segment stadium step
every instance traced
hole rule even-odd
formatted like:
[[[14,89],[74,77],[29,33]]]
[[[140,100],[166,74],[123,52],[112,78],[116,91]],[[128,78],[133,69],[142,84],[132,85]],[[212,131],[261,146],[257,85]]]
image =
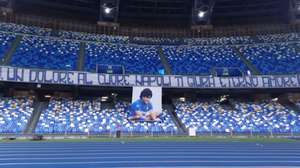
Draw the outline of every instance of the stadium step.
[[[251,72],[251,74],[256,75],[261,75],[262,73],[256,68],[258,67],[256,67],[243,55],[240,51],[238,47],[233,47],[235,51],[239,56],[240,58],[243,62],[249,69]]]
[[[50,102],[42,102],[39,101],[35,102],[34,106],[34,110],[30,119],[28,123],[24,132],[26,134],[30,134],[34,133],[34,131],[37,125],[41,114],[43,110],[47,108],[49,103]]]
[[[15,40],[13,41],[12,45],[5,54],[2,62],[2,65],[9,65],[10,61],[12,57],[16,51],[21,42],[22,38],[22,36],[21,35],[17,35]]]
[[[82,71],[84,70],[85,58],[85,50],[86,46],[85,42],[81,42],[80,45],[79,56],[77,64],[77,69],[78,71]]]
[[[300,108],[293,102],[288,98],[288,95],[282,95],[284,96],[279,96],[278,101],[281,105],[285,107],[291,111],[294,111],[298,113],[299,115],[300,113]]]
[[[170,65],[164,53],[162,48],[160,46],[158,50],[161,62],[163,65],[167,75],[172,75],[172,70]]]
[[[298,44],[297,46],[295,42],[293,45],[297,52],[300,53],[300,47],[299,49]]]
[[[177,127],[178,128],[178,132],[181,133],[186,133],[187,131],[186,127],[184,125],[178,117],[175,111],[175,107],[172,105],[164,105],[164,108],[167,109],[167,110],[169,113],[173,121]]]

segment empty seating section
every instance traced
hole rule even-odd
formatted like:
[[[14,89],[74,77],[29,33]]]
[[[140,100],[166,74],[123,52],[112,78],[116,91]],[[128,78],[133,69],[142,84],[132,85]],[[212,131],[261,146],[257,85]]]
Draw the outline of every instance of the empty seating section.
[[[61,40],[49,38],[42,38],[34,36],[24,36],[19,47],[16,52],[13,56],[11,61],[11,65],[20,67],[35,68],[55,69],[58,70],[75,70],[78,58],[79,47],[79,43],[77,42],[65,40]]]
[[[232,133],[230,132],[239,133],[268,133],[266,134],[275,133],[291,133],[300,132],[300,115],[294,112],[289,110],[276,102],[268,101],[263,101],[254,103],[252,102],[244,102],[234,101],[235,106],[235,110],[227,110],[214,101],[200,101],[196,102],[176,102],[176,112],[179,118],[180,118],[187,128],[196,128],[198,133]]]
[[[300,39],[300,35],[297,33],[289,33],[285,34],[279,34],[265,35],[261,35],[257,36],[258,42],[263,43],[273,43],[284,42],[295,41],[299,41]]]
[[[28,26],[22,25],[11,23],[0,23],[0,31],[11,32],[25,34],[29,34],[43,36],[50,36],[52,30],[50,29],[46,29],[32,26]]]
[[[119,65],[123,66],[127,74],[158,74],[159,70],[163,68],[158,53],[158,49],[154,46],[148,46],[126,45],[104,44],[87,43],[86,53],[85,70],[90,71],[96,71],[96,64],[109,65]]]
[[[68,99],[52,99],[50,102],[49,107],[42,113],[38,124],[36,129],[36,133],[59,133],[57,134],[65,133],[69,134],[71,133],[80,134],[84,133],[97,134],[115,132],[113,131],[121,130],[125,133],[143,133],[147,132],[151,133],[155,132],[160,133],[175,132],[177,129],[170,116],[164,111],[161,122],[148,123],[146,122],[139,122],[133,123],[127,120],[127,110],[129,103],[123,102],[118,102],[114,108],[102,108],[100,100],[95,99],[93,100],[76,100],[76,101]]]
[[[239,68],[242,72],[246,72],[247,68],[240,59],[239,57],[231,47],[225,46],[216,46],[212,47],[206,46],[202,47],[188,46],[183,46],[179,47],[163,47],[163,50],[171,66],[172,70],[174,74],[202,75],[209,75],[214,68],[223,67],[235,68]]]
[[[185,42],[190,45],[227,45],[244,44],[251,44],[255,43],[255,41],[252,37],[248,36],[243,36],[239,37],[229,37],[211,38],[193,38],[185,39]]]
[[[4,58],[5,54],[8,50],[12,43],[15,38],[15,35],[10,34],[0,33],[0,44],[1,42],[0,49],[0,60],[2,60]]]
[[[289,43],[278,43],[276,44],[269,44],[261,45],[245,46],[240,48],[240,51],[244,54],[247,59],[251,61],[253,65],[254,65],[264,74],[284,74],[299,73],[300,71],[300,54],[297,50],[295,44]]]
[[[185,44],[184,40],[180,38],[158,38],[142,37],[133,37],[130,41],[131,43],[145,45],[181,45]]]
[[[129,38],[126,36],[113,36],[101,34],[102,35],[96,34],[84,33],[80,32],[76,32],[60,31],[58,36],[64,39],[72,39],[76,40],[93,41],[103,42],[112,43],[121,43],[123,44],[128,43]]]
[[[15,98],[1,97],[0,100],[0,133],[5,134],[14,133],[22,133],[26,127],[27,123],[29,120],[33,111],[33,99],[29,98]]]
[[[10,23],[0,23],[0,57],[0,61],[4,57],[16,35],[7,32],[27,34],[23,35],[23,39],[17,49],[11,60],[10,65],[15,66],[31,68],[43,68],[61,70],[76,70],[79,53],[79,46],[80,40],[89,41],[94,42],[87,42],[84,71],[96,71],[96,64],[114,65],[123,66],[127,74],[159,74],[159,70],[163,69],[157,44],[162,45],[163,51],[169,62],[174,74],[195,75],[210,75],[214,68],[238,68],[244,73],[248,70],[247,66],[240,60],[239,55],[230,45],[239,45],[241,54],[245,56],[247,60],[263,74],[287,74],[300,72],[300,44],[296,42],[300,39],[299,33],[296,33],[233,37],[181,39],[177,38],[154,38],[134,37],[130,40],[128,36],[114,36],[93,34],[77,32],[59,31],[56,38],[50,36],[56,34],[50,29],[46,29],[21,25]],[[149,45],[139,45],[129,44],[130,42],[144,44],[151,44]]]

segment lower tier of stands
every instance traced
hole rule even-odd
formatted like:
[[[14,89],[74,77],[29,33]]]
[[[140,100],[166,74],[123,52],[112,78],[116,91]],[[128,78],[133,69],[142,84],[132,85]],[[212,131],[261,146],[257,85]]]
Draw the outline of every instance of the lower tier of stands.
[[[175,114],[165,109],[164,108],[161,117],[161,121],[151,122],[135,122],[128,120],[130,103],[121,101],[112,105],[103,105],[99,99],[74,100],[65,98],[52,98],[49,103],[48,107],[43,110],[37,124],[34,132],[40,134],[105,134],[112,133],[119,130],[125,133],[152,133],[167,134],[180,133],[181,129],[195,128],[198,134],[217,133],[221,133],[225,134],[229,133],[248,134],[252,133],[265,134],[275,133],[285,134],[300,133],[300,113],[282,105],[276,101],[270,100],[262,100],[253,102],[247,101],[231,100],[232,107],[228,108],[214,100],[201,100],[194,102],[185,102],[175,101]],[[23,133],[31,118],[34,110],[34,101],[30,98],[14,98],[2,97],[0,100],[0,133],[4,134],[11,133],[16,134]],[[176,116],[182,124],[182,127],[177,127],[176,122]],[[300,103],[295,103],[296,106]]]
[[[118,102],[114,108],[101,108],[101,104],[100,100],[78,100],[74,101],[69,99],[54,99],[50,101],[49,107],[42,113],[40,120],[36,129],[36,133],[63,133],[61,134],[68,133],[74,134],[87,133],[105,133],[114,132],[120,130],[123,132],[146,133],[144,132],[168,133],[177,132],[177,128],[173,122],[170,116],[166,110],[164,110],[160,122],[132,122],[128,120],[128,114],[127,110],[130,103],[122,102]]]
[[[29,98],[15,98],[1,97],[0,100],[0,133],[22,133],[24,130],[33,112],[33,99]]]
[[[238,133],[283,133],[300,132],[300,115],[296,112],[287,108],[276,102],[269,100],[257,102],[246,102],[234,101],[234,109],[227,109],[223,107],[218,103],[214,101],[183,102],[176,102],[176,112],[179,117],[186,127],[191,128],[196,128],[198,133],[208,133],[212,132],[227,133],[233,132]]]

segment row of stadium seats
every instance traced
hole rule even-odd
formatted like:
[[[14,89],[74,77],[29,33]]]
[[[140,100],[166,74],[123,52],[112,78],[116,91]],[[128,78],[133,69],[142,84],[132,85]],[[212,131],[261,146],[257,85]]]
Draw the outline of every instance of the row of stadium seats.
[[[185,42],[190,45],[230,45],[247,44],[254,44],[256,42],[252,37],[248,36],[243,36],[241,37],[228,37],[210,38],[193,38],[185,39]]]
[[[191,45],[231,45],[244,44],[267,43],[273,43],[293,41],[297,41],[300,39],[300,35],[297,33],[289,33],[285,34],[261,35],[252,36],[228,37],[206,38],[186,38],[182,40],[178,39],[162,38],[154,38],[134,37],[132,41],[137,41],[144,42],[145,45],[150,43],[152,44],[169,45],[167,44],[176,45],[186,44]],[[58,34],[54,33],[53,34],[60,37],[64,39],[69,39],[89,41],[98,41],[112,43],[129,43],[129,36],[119,36],[101,35],[88,33],[78,32],[63,31],[59,31]],[[28,26],[11,23],[5,23],[1,22],[0,25],[0,31],[12,32],[18,33],[35,35],[44,36],[51,36],[53,31],[50,29],[36,27],[32,26]]]
[[[299,41],[300,38],[300,34],[298,33],[289,33],[285,34],[279,34],[267,35],[263,35],[257,36],[258,42],[263,43],[273,43],[284,42],[288,42]]]
[[[105,108],[101,108],[101,101],[96,99],[92,100],[78,100],[74,101],[69,99],[51,99],[49,106],[41,115],[40,120],[38,124],[36,129],[36,133],[59,133],[57,134],[71,133],[75,134],[88,133],[92,134],[95,133],[105,133],[114,132],[118,130],[129,133],[130,132],[140,133],[151,132],[165,133],[169,132],[176,132],[177,128],[173,122],[169,114],[164,110],[161,122],[130,122],[127,118],[127,109],[130,103],[123,102],[119,102],[114,106],[116,107],[111,109]]]
[[[28,26],[18,24],[10,23],[6,23],[0,22],[0,31],[9,32],[19,33],[24,34],[36,35],[41,36],[50,36],[51,34],[51,29],[39,28],[40,27]]]
[[[258,133],[283,133],[300,132],[300,115],[295,112],[288,109],[278,103],[269,100],[258,102],[248,102],[234,101],[235,108],[233,110],[229,110],[224,108],[218,103],[212,100],[212,101],[184,102],[176,102],[176,112],[178,116],[182,121],[184,125],[188,128],[196,128],[198,133],[211,133],[209,132],[228,133],[232,132],[241,133],[251,133],[249,132]]]
[[[26,125],[30,118],[33,111],[33,99],[29,98],[17,98],[1,97],[0,100],[0,133],[3,134],[13,133],[16,134],[21,133],[25,130]]]
[[[60,31],[58,34],[58,36],[64,39],[71,39],[78,40],[89,41],[93,41],[109,43],[113,43],[124,44],[129,42],[129,37],[125,36],[113,36],[101,34],[94,34],[78,32]]]

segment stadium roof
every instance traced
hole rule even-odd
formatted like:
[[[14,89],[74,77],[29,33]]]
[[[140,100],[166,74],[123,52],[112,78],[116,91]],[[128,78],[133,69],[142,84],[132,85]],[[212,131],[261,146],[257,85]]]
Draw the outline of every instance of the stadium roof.
[[[192,4],[192,0],[120,0],[120,8],[119,21],[124,24],[132,23],[143,24],[159,24],[163,23],[165,24],[186,26],[190,23]],[[212,22],[215,25],[238,24],[246,23],[269,22],[282,22],[286,19],[288,11],[288,1],[284,0],[217,0],[213,9]],[[49,15],[57,17],[65,17],[89,20],[92,21],[96,21],[98,17],[98,12],[100,4],[99,0],[21,0],[17,0],[16,6],[17,12],[34,13]]]

